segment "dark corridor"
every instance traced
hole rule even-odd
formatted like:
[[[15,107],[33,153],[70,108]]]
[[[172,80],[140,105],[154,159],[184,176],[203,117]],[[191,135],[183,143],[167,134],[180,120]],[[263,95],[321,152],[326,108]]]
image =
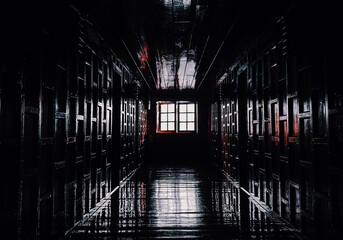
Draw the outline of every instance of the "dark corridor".
[[[4,239],[32,240],[61,239],[325,239],[343,239],[343,86],[342,81],[343,49],[341,8],[330,1],[310,3],[292,0],[273,1],[195,0],[39,0],[35,1],[5,1],[0,8],[0,183],[0,223]]]

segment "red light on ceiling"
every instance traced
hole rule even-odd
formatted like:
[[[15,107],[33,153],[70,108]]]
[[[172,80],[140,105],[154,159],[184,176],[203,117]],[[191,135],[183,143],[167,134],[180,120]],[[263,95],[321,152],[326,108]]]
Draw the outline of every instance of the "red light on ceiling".
[[[148,53],[148,47],[146,43],[145,44],[143,50],[142,49],[140,56],[141,54],[141,68],[144,69],[146,68],[146,60],[147,62],[149,58]]]

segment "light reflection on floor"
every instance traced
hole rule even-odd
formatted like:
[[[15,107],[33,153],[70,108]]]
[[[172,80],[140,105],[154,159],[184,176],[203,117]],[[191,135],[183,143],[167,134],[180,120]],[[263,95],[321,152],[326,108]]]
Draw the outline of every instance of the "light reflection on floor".
[[[107,199],[95,214],[68,235],[73,239],[176,239],[180,238],[197,239],[299,239],[297,231],[289,228],[287,224],[274,217],[260,206],[249,199],[247,195],[239,190],[236,184],[229,181],[218,171],[213,168],[171,167],[143,167],[125,186],[121,187],[117,195]]]
[[[184,178],[185,170],[181,168],[181,171],[169,169],[166,168],[166,172],[160,172],[160,176],[157,175],[155,180],[150,184],[151,188],[151,195],[150,199],[151,209],[155,209],[149,213],[152,218],[157,220],[150,222],[158,227],[164,228],[165,227],[185,227],[196,226],[199,224],[197,214],[202,210],[199,209],[197,201],[200,197],[199,191],[197,191],[199,182],[195,181],[190,181]],[[163,177],[167,171],[168,176],[167,180]],[[188,172],[188,176],[192,174]]]

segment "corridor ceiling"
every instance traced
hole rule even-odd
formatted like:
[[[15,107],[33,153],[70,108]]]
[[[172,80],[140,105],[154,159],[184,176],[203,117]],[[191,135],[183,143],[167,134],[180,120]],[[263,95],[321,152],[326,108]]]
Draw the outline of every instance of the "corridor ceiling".
[[[213,66],[224,65],[246,46],[252,35],[255,36],[267,24],[274,23],[291,5],[291,1],[274,2],[268,1],[250,3],[246,1],[219,0],[105,0],[88,2],[93,10],[97,23],[104,32],[111,32],[113,46],[121,46],[115,50],[130,61],[140,76],[145,79],[151,89],[163,90],[168,89],[180,90],[189,89],[197,89],[208,76]],[[81,0],[79,4],[86,4]]]

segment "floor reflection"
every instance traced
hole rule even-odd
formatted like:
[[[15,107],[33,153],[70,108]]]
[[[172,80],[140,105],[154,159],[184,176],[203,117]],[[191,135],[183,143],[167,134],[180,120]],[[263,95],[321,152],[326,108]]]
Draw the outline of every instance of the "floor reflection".
[[[113,195],[104,200],[102,205],[67,235],[74,239],[154,239],[158,238],[167,239],[187,238],[193,239],[300,239],[298,232],[268,211],[261,205],[248,197],[248,195],[240,190],[237,184],[227,180],[220,172],[213,168],[175,167],[152,167],[146,166],[139,170],[134,177],[123,186]]]

